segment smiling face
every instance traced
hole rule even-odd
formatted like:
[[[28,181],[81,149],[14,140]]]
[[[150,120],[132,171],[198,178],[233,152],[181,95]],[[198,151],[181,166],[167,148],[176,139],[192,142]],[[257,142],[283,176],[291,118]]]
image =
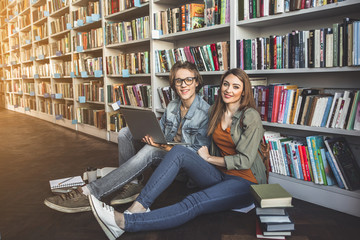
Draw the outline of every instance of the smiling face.
[[[182,101],[187,101],[191,102],[195,99],[196,93],[196,88],[199,84],[195,78],[192,83],[193,84],[187,85],[183,80],[180,86],[175,85],[175,88],[178,95]],[[176,72],[175,77],[175,79],[184,79],[189,77],[191,78],[195,77],[195,74],[192,72],[186,69],[180,69]]]
[[[230,75],[226,76],[222,84],[221,89],[221,95],[223,100],[225,104],[229,104],[236,103],[240,104],[241,97],[243,92],[243,83],[239,78],[232,74],[228,74]]]

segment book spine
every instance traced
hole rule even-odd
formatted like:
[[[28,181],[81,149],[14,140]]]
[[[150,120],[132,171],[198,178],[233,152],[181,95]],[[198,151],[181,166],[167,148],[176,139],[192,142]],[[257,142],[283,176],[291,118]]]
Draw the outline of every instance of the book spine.
[[[312,147],[311,138],[312,137],[306,137],[307,144],[309,153],[310,160],[313,174],[315,183],[317,184],[321,183],[319,181],[318,174],[315,162],[314,156],[314,152]]]

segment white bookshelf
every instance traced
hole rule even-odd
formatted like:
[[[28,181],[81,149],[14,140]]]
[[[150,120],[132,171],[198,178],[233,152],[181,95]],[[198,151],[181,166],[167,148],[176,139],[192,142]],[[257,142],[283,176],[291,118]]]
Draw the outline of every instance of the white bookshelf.
[[[9,21],[3,24],[0,29],[9,30],[11,24],[19,23],[19,17],[30,12],[31,16],[31,24],[20,29],[15,33],[8,34],[1,42],[9,44],[9,50],[0,54],[1,60],[2,88],[4,92],[0,94],[0,100],[5,99],[3,104],[8,109],[35,117],[116,143],[118,134],[106,129],[101,129],[85,124],[80,124],[67,119],[56,119],[54,107],[54,103],[69,103],[74,105],[74,116],[78,107],[91,107],[105,109],[108,124],[109,120],[108,114],[114,112],[108,99],[107,85],[118,83],[143,83],[150,84],[152,88],[152,109],[159,117],[163,112],[156,88],[169,85],[168,78],[170,73],[155,73],[155,51],[188,46],[196,46],[225,41],[230,41],[230,68],[237,67],[236,50],[236,40],[246,38],[267,37],[271,35],[282,35],[295,30],[307,30],[331,27],[333,23],[342,22],[343,16],[359,18],[360,0],[352,0],[264,17],[238,21],[238,0],[230,0],[230,23],[159,36],[151,33],[154,26],[153,14],[171,7],[177,7],[185,3],[198,2],[202,1],[151,0],[137,7],[133,7],[119,12],[107,15],[102,4],[101,18],[97,21],[69,29],[56,33],[49,33],[48,37],[38,40],[33,35],[30,43],[22,44],[12,49],[9,43],[17,38],[19,43],[22,35],[29,31],[33,32],[34,26],[47,25],[48,31],[52,21],[67,13],[71,14],[75,10],[88,4],[89,0],[68,0],[69,4],[65,7],[51,13],[50,11],[52,0],[30,0],[31,5],[10,19],[10,13],[20,0],[8,1],[7,6],[0,11]],[[34,50],[40,45],[48,44],[57,41],[70,32],[70,39],[79,32],[88,31],[94,28],[105,28],[106,22],[115,22],[128,21],[149,15],[150,33],[149,38],[105,45],[78,53],[72,49],[74,44],[71,40],[71,52],[58,56],[50,56],[39,59]],[[266,77],[269,83],[281,83],[290,82],[302,87],[355,88],[360,88],[360,67],[334,67],[327,68],[274,69],[268,70],[246,70],[250,77]],[[294,197],[360,217],[360,192],[343,190],[336,187],[322,186],[275,174],[270,174],[270,182],[278,182],[286,188]],[[7,71],[11,71],[17,67],[30,66],[35,67],[46,63],[51,64],[69,60],[74,61],[75,54],[86,56],[103,57],[103,75],[100,79],[93,76],[87,78],[64,76],[55,79],[53,74],[26,79],[11,77],[4,77]],[[128,77],[121,75],[106,75],[105,57],[125,53],[132,53],[149,51],[150,57],[150,73],[129,75]],[[343,136],[351,140],[352,146],[357,156],[360,151],[359,142],[360,132],[339,129],[325,128],[263,122],[265,128],[286,134],[303,135],[316,135]],[[86,82],[91,80],[102,80],[104,88],[104,102],[88,101],[80,104],[75,92],[75,85]],[[37,87],[42,81],[52,84],[52,92],[48,94],[54,94],[54,84],[64,82],[73,84],[73,98],[54,99],[49,96],[44,96],[39,93]],[[35,82],[35,97],[13,90],[15,83],[21,83],[25,81]],[[205,84],[211,84],[218,83],[221,76],[225,71],[201,71]],[[26,49],[32,49],[32,56],[37,59],[13,64],[11,58]],[[36,109],[28,111],[22,106],[15,106],[15,101],[19,98],[34,98],[36,102]],[[33,11],[44,4],[48,6],[49,16],[38,19],[33,19]],[[52,108],[52,114],[40,112],[40,102],[47,100]],[[7,86],[12,86],[11,91],[7,91]],[[125,106],[131,108],[138,108],[131,106]]]

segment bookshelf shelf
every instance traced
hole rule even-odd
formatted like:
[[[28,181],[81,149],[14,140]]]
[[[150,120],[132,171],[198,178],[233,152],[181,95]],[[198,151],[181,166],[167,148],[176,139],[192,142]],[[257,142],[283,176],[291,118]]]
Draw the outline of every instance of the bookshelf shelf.
[[[348,0],[336,3],[328,4],[322,6],[294,11],[258,18],[249,19],[247,20],[237,21],[237,26],[256,27],[266,27],[284,23],[284,21],[293,22],[297,22],[305,20],[319,19],[323,17],[327,17],[333,15],[345,14],[350,11],[359,11],[360,9],[358,0]]]
[[[133,47],[149,46],[150,40],[149,38],[145,38],[145,39],[134,40],[126,42],[119,43],[106,45],[106,48],[125,48],[130,46]]]
[[[203,76],[220,76],[224,74],[226,72],[224,71],[200,71],[200,74]],[[156,73],[155,75],[159,77],[167,77],[169,76],[169,72],[165,72],[167,73]]]
[[[129,75],[128,77],[123,77],[123,75],[107,75],[107,77],[112,78],[125,78],[123,79],[130,78],[146,78],[151,76],[151,74],[137,74],[133,75]]]
[[[170,41],[176,41],[190,38],[203,37],[224,34],[229,34],[230,32],[230,25],[228,22],[227,24],[217,25],[195,29],[187,31],[180,32],[163,35],[162,35],[158,38],[159,40]]]
[[[356,72],[360,71],[360,67],[333,67],[329,68],[303,68],[283,69],[279,69],[259,70],[245,70],[248,75],[264,75],[289,74],[312,74],[333,73],[337,73],[352,72]]]
[[[33,23],[33,25],[37,26],[40,25],[41,25],[47,21],[48,17],[44,17],[40,19]]]
[[[64,14],[69,12],[69,6],[70,5],[66,6],[54,12],[49,15],[51,17],[55,17],[55,18],[60,16],[64,15]]]
[[[71,29],[68,29],[57,33],[53,33],[49,36],[52,38],[60,38],[65,35],[71,31]]]
[[[139,7],[133,7],[120,12],[114,13],[110,15],[105,16],[105,19],[110,21],[120,21],[125,20],[131,18],[148,15],[149,13],[149,3],[144,3]]]
[[[92,29],[97,28],[101,28],[102,26],[102,20],[100,19],[99,21],[91,22],[92,23],[87,23],[82,26],[74,27],[73,30],[76,31],[82,32],[83,31],[90,31]]]
[[[347,136],[351,136],[360,137],[360,131],[353,130],[337,129],[333,128],[317,127],[313,127],[301,125],[289,124],[272,123],[265,121],[263,121],[263,125],[265,126],[278,128],[291,129],[305,131],[321,133],[327,134],[331,134]]]
[[[39,0],[37,1],[30,6],[34,7],[38,7],[43,5],[48,1],[46,0]]]
[[[29,25],[25,27],[21,29],[20,28],[20,32],[26,32],[31,31],[31,25]]]
[[[360,217],[360,210],[359,206],[360,198],[360,190],[352,191],[345,190],[340,188],[336,186],[326,186],[315,184],[314,183],[300,180],[291,177],[283,176],[278,174],[270,173],[269,179],[269,183],[278,183],[286,189],[293,197],[297,198],[316,204],[353,215],[359,217]]]

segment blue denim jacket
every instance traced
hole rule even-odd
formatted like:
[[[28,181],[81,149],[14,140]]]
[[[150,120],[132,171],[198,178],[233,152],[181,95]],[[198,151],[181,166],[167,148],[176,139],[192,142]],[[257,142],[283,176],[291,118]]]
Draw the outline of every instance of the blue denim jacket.
[[[208,110],[210,106],[197,94],[192,104],[184,118],[182,120],[182,142],[190,143],[192,145],[185,145],[190,149],[196,152],[202,146],[209,146],[211,140],[207,137],[208,119]],[[181,119],[180,111],[181,101],[180,99],[175,99],[169,103],[160,121],[160,125],[167,141],[173,141],[179,127]]]

